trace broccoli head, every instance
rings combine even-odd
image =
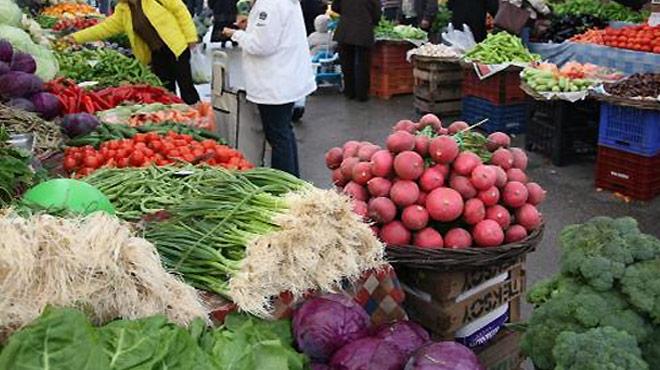
[[[642,358],[642,353],[635,338],[626,332],[610,327],[600,327],[581,333],[567,331],[560,334],[553,349],[553,354],[556,360],[555,370],[648,370],[649,366]]]
[[[608,326],[625,331],[636,338],[639,342],[646,342],[652,330],[651,324],[632,309],[622,295],[615,291],[600,292],[588,285],[584,285],[579,281],[565,277],[560,280],[562,285],[547,301],[535,309],[528,323],[526,331],[521,342],[521,348],[533,361],[538,369],[553,369],[555,365],[555,360],[552,353],[557,338],[562,332],[569,331],[580,333],[596,327]]]
[[[562,251],[561,266],[564,273],[574,276],[580,276],[595,289],[602,291],[610,290],[618,279],[623,277],[626,267],[636,261],[641,261],[650,259],[660,256],[660,243],[657,239],[640,233],[636,220],[629,217],[614,219],[606,217],[597,217],[583,224],[567,226],[560,235]]]
[[[660,327],[656,327],[655,331],[650,335],[649,339],[646,343],[642,345],[642,355],[644,359],[649,365],[651,369],[660,369]]]
[[[621,289],[628,298],[630,303],[642,311],[648,314],[653,320],[655,324],[660,324],[660,258],[641,262],[631,265],[626,269],[625,274],[621,281]]]

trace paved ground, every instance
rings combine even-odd
[[[660,237],[660,197],[649,203],[634,202],[626,203],[607,192],[598,192],[593,185],[594,159],[590,158],[581,163],[560,168],[553,166],[541,156],[530,154],[529,176],[548,190],[548,199],[541,208],[547,225],[544,239],[537,251],[530,255],[528,262],[528,283],[533,283],[556,272],[558,268],[558,258],[557,235],[564,226],[585,221],[592,217],[602,215],[615,217],[632,216],[638,220],[642,229],[646,232]],[[405,118],[415,118],[410,96],[399,97],[388,101],[374,100],[363,104],[347,101],[335,93],[326,92],[312,97],[308,101],[304,122],[297,126],[302,172],[303,177],[321,187],[330,187],[329,173],[324,164],[323,154],[330,147],[343,144],[347,139],[366,140],[382,144],[391,127],[397,120]],[[522,137],[515,140],[523,143]]]

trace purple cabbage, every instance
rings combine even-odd
[[[437,343],[432,343],[421,348],[408,360],[404,370],[484,370],[477,357],[470,349],[456,342],[439,342]]]
[[[29,54],[21,52],[15,52],[11,63],[10,67],[12,71],[18,71],[33,74],[36,72],[37,67],[35,59]]]
[[[61,109],[61,105],[59,99],[54,95],[50,93],[46,92],[42,92],[35,94],[31,97],[31,101],[34,105],[35,109],[43,118],[48,120],[52,119],[56,117],[60,114]]]
[[[417,324],[411,321],[400,321],[380,328],[375,334],[374,337],[382,339],[393,344],[407,357],[424,345],[430,341],[430,337],[427,331]]]
[[[334,354],[330,363],[331,369],[336,370],[401,370],[405,363],[407,358],[393,343],[378,338],[370,337],[366,337],[347,344]]]
[[[292,327],[298,348],[316,362],[327,362],[336,350],[348,343],[368,335],[370,319],[364,309],[350,298],[335,294],[330,294],[308,300],[294,313]]]
[[[25,98],[13,98],[8,101],[8,105],[14,108],[15,108],[30,112],[35,112],[36,110],[35,106],[32,101]]]
[[[312,363],[310,366],[310,370],[330,370],[331,368],[327,365],[326,364]]]
[[[0,76],[0,95],[12,98],[13,97],[23,97],[43,90],[43,83],[41,79],[35,75],[19,71],[11,71]]]
[[[88,113],[78,113],[74,114],[68,114],[64,116],[61,123],[61,127],[64,133],[68,136],[72,138],[88,134],[95,130],[99,126],[99,122],[95,116]]]
[[[0,61],[0,75],[2,75],[10,71],[10,68],[8,64],[2,61]]]
[[[0,61],[10,64],[12,62],[13,56],[13,47],[11,43],[7,40],[5,39],[0,39]]]

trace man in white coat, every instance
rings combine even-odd
[[[272,167],[299,176],[299,170],[296,140],[291,123],[294,103],[315,91],[316,85],[310,58],[303,15],[299,0],[255,0],[248,17],[246,27],[244,22],[237,25],[245,30],[224,29],[223,33],[242,47],[247,99],[258,106],[266,138],[272,148]]]

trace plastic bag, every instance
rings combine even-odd
[[[203,47],[197,47],[192,51],[191,62],[191,69],[193,81],[196,84],[203,84],[210,83],[212,76],[211,77],[212,68],[210,60],[203,50]]]
[[[442,33],[442,39],[451,46],[456,49],[464,53],[465,53],[475,47],[476,43],[472,32],[469,26],[466,24],[463,25],[463,31],[455,30],[453,24],[451,23],[447,26],[447,31]]]

